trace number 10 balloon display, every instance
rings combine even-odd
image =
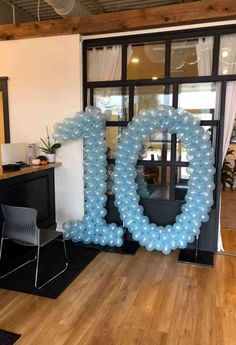
[[[209,220],[208,214],[213,203],[213,193],[214,185],[213,180],[215,171],[213,151],[211,147],[209,136],[200,125],[200,120],[183,110],[165,106],[161,106],[156,109],[150,109],[138,117],[134,117],[132,121],[123,132],[116,149],[115,166],[113,177],[113,191],[115,195],[115,205],[118,209],[124,226],[131,232],[134,239],[149,250],[160,250],[167,255],[173,249],[186,247],[199,234],[201,223]],[[63,142],[84,138],[84,170],[85,192],[85,214],[83,220],[67,222],[63,225],[66,234],[66,238],[76,242],[80,241],[102,245],[119,246],[123,245],[123,229],[115,224],[107,224],[104,218],[106,214],[106,163],[105,126],[105,117],[98,108],[87,107],[85,112],[78,113],[72,118],[65,119],[64,123],[55,125],[55,138]],[[144,216],[142,207],[139,203],[140,198],[137,193],[138,185],[135,181],[137,175],[136,170],[137,159],[144,140],[157,130],[176,134],[186,148],[189,165],[186,171],[190,174],[187,193],[185,197],[186,202],[182,207],[182,213],[177,216],[174,225],[160,226],[150,223],[148,217]]]

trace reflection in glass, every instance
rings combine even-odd
[[[186,147],[182,144],[180,140],[177,140],[176,147],[176,160],[179,161],[184,162],[188,162],[187,155]],[[202,126],[205,132],[209,134],[212,147],[215,151],[216,143],[216,127],[214,126]]]
[[[219,64],[219,74],[223,75],[234,74],[236,73],[236,34],[231,34],[227,35],[222,35],[220,41],[220,45]]]
[[[171,135],[167,132],[163,132],[157,131],[150,135],[149,140],[144,141],[142,146],[142,150],[139,153],[139,159],[142,160],[163,161],[170,161],[171,157]]]
[[[163,78],[165,70],[165,43],[146,43],[144,44],[132,44],[128,45],[127,54],[127,79],[151,79],[155,80],[159,78]]]
[[[216,126],[202,126],[206,133],[208,133],[210,136],[211,145],[215,152],[216,145],[217,131],[217,130]]]
[[[96,47],[87,49],[87,81],[98,81],[121,80],[121,45],[114,45],[112,46]]]
[[[175,200],[184,200],[186,194],[188,189],[188,185],[189,175],[187,172],[187,167],[176,167],[175,170]]]
[[[179,94],[178,107],[183,108],[202,120],[215,120],[219,119],[220,109],[220,83],[195,83],[193,84],[181,84],[179,87]]]
[[[171,71],[170,73],[171,77],[177,77],[200,76],[208,76],[212,74],[213,41],[214,43],[213,37],[200,37],[202,38],[187,39],[183,39],[173,40],[171,46]]]
[[[90,94],[90,89],[87,89],[87,105],[91,105]]]
[[[112,195],[113,194],[112,189],[113,184],[112,179],[112,174],[114,170],[115,165],[113,164],[107,164],[107,182],[106,180],[107,184],[107,193],[108,195]]]
[[[122,133],[123,128],[125,128],[126,127],[111,126],[107,126],[106,129],[106,136],[107,154],[107,158],[112,159],[113,159],[115,154],[116,148],[116,146]]]
[[[136,182],[138,185],[137,193],[142,197],[154,199],[165,199],[163,200],[169,199],[170,193],[170,166],[164,167],[153,165],[144,166],[142,165],[137,165],[136,168],[137,174],[136,178]]]
[[[108,87],[109,88],[98,88],[94,89],[94,106],[100,108],[102,112],[106,114],[106,121],[128,121],[128,102],[127,89],[123,87],[116,87],[112,88]]]
[[[164,167],[154,165],[146,166],[140,165],[136,165],[136,172],[137,174],[134,182],[138,185],[137,192],[138,195],[143,198],[160,199],[165,200],[169,199],[170,195],[170,166]],[[114,170],[114,164],[107,164],[107,195],[112,195],[113,194],[112,190],[113,182],[112,178],[112,174]]]
[[[152,86],[136,86],[134,92],[134,113],[135,115],[139,115],[140,111],[158,107],[160,105],[172,105],[173,94],[173,90],[172,86],[154,85]]]
[[[187,154],[186,147],[180,142],[182,141],[177,140],[176,147],[176,160],[178,161],[185,162],[189,161],[187,159]]]

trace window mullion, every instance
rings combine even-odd
[[[217,77],[218,75],[219,62],[220,44],[220,35],[218,34],[214,36],[214,41],[213,54],[212,71],[212,76]]]
[[[166,40],[165,51],[165,78],[168,79],[170,78],[170,69],[171,67],[170,68],[171,60],[170,62],[171,58],[170,60],[171,52],[171,40],[169,39]]]
[[[132,119],[134,115],[134,86],[130,86],[129,89],[129,121],[132,121]]]

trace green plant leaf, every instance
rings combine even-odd
[[[39,147],[39,149],[45,153],[50,153],[50,149],[48,149],[43,147]]]
[[[56,143],[52,145],[50,149],[54,151],[55,151],[61,147],[61,144],[60,143]]]
[[[40,139],[47,149],[51,148],[50,147],[41,137]]]

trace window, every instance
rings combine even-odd
[[[219,65],[219,74],[224,75],[236,74],[236,34],[231,34],[229,35],[225,35],[221,36],[220,43]]]
[[[106,138],[108,149],[107,155],[109,175],[110,177],[115,161],[114,151],[121,133],[133,116],[142,116],[142,112],[162,104],[183,108],[187,110],[200,120],[202,126],[210,135],[213,149],[215,150],[216,166],[220,167],[221,158],[217,149],[221,142],[223,134],[221,130],[226,93],[231,82],[236,79],[236,30],[226,28],[222,29],[209,28],[196,31],[159,33],[144,36],[120,37],[98,40],[92,40],[84,41],[84,63],[87,67],[84,79],[84,105],[91,104],[100,107],[107,116]],[[138,192],[145,210],[151,209],[151,219],[156,210],[149,205],[166,205],[168,211],[173,204],[183,203],[188,186],[189,176],[187,172],[188,158],[185,146],[175,136],[167,133],[155,132],[144,143],[137,162],[137,176]],[[219,204],[219,191],[215,191],[215,209]],[[108,183],[108,195],[112,194],[112,179]],[[220,168],[215,177],[219,185],[220,177]],[[167,217],[162,222],[168,224]]]
[[[116,150],[116,146],[122,133],[122,131],[124,127],[111,126],[107,126],[106,129],[106,135],[107,153],[107,158],[110,159],[114,159],[114,155]]]
[[[94,47],[87,50],[87,75],[88,81],[96,81],[117,80],[121,80],[121,46],[117,45],[112,45],[114,46]]]
[[[163,78],[165,71],[165,43],[144,43],[142,44],[132,44],[128,45],[127,56],[127,79],[150,79],[155,80],[159,78]]]
[[[189,84],[189,83],[179,85],[179,97],[178,106],[185,109],[195,116],[202,120],[215,120],[219,119],[220,95],[220,83],[209,83],[193,83]]]
[[[153,86],[135,86],[134,93],[134,115],[139,115],[141,111],[144,111],[151,108],[154,108],[162,104],[168,105],[172,105],[173,95],[173,90],[172,86],[155,85]]]
[[[170,70],[171,77],[201,76],[207,76],[211,75],[212,71],[213,41],[214,43],[213,37],[200,37],[193,39],[184,39],[173,40],[171,46],[171,72]]]
[[[102,112],[106,114],[107,121],[128,121],[128,99],[127,92],[128,92],[126,88],[116,87],[112,88],[106,87],[108,88],[95,88],[94,91],[94,101],[93,99],[94,106],[99,107],[102,111]]]

